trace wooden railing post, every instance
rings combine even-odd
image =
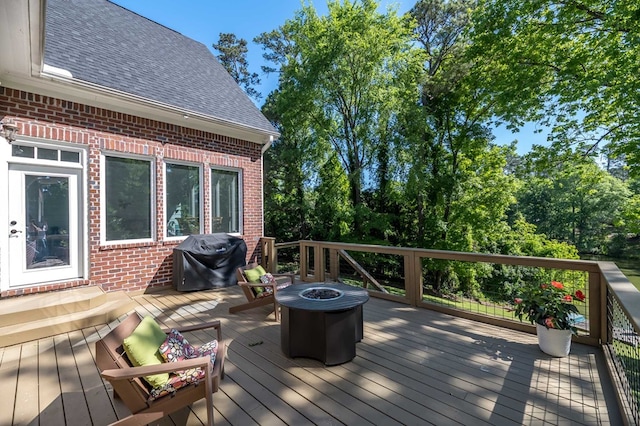
[[[340,272],[339,267],[339,258],[337,249],[329,249],[329,275],[330,279],[334,281],[338,281]]]
[[[275,245],[275,238],[271,237],[264,237],[264,236],[260,238],[261,258],[261,264],[266,271],[272,273],[277,273],[277,251]]]
[[[325,266],[326,268],[325,257],[324,249],[321,243],[316,243],[314,247],[314,281],[321,282],[325,282]]]
[[[317,282],[324,281],[324,263],[323,265],[324,257],[322,252],[321,243],[305,240],[300,242],[300,279],[303,281],[308,281]],[[313,258],[314,265],[313,268],[313,274],[310,274],[309,261],[309,249],[314,249]]]
[[[300,280],[305,282],[308,275],[308,250],[309,242],[302,239],[299,243],[300,257]]]
[[[588,309],[590,321],[589,322],[589,336],[597,341],[601,341],[603,337],[603,328],[607,325],[606,310],[606,286],[601,285],[601,272],[593,272],[589,271],[588,276],[589,305]]]
[[[412,306],[416,306],[421,302],[422,296],[422,276],[421,259],[417,252],[411,252],[404,255],[405,285],[406,296],[409,302]]]

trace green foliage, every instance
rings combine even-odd
[[[246,57],[248,52],[246,39],[238,38],[232,33],[220,33],[218,43],[214,43],[212,47],[220,53],[217,57],[220,62],[239,85],[244,89],[248,96],[252,97],[257,100],[261,99],[261,94],[256,90],[254,86],[259,85],[260,81],[258,74],[249,72],[248,67],[248,63]]]
[[[314,167],[307,158],[304,147],[305,135],[285,128],[280,139],[264,154],[264,176],[265,230],[266,234],[274,236],[281,241],[289,241],[309,238],[309,214],[312,210],[312,204],[305,190],[306,177],[306,168]]]
[[[329,1],[328,15],[319,17],[309,2],[279,28],[256,38],[271,63],[264,71],[279,73],[279,88],[269,95],[263,110],[283,135],[265,155],[265,231],[282,241],[306,238],[478,252],[576,259],[579,251],[601,252],[616,249],[623,253],[629,234],[638,232],[640,182],[629,176],[627,163],[638,162],[629,139],[638,124],[628,121],[637,109],[637,81],[628,81],[613,87],[639,65],[610,70],[608,65],[634,56],[628,44],[620,50],[620,40],[633,38],[632,32],[621,29],[615,39],[612,25],[620,16],[633,16],[630,11],[612,5],[613,20],[596,14],[587,19],[576,2],[517,1],[419,0],[408,15],[400,19],[393,10],[380,15],[376,1]],[[423,260],[425,289],[435,295],[462,295],[480,300],[509,301],[526,283],[556,280],[558,274],[533,268],[432,260]],[[553,148],[535,147],[530,155],[519,157],[514,145],[498,147],[492,143],[491,127],[496,117],[516,127],[528,119],[555,124]],[[402,277],[404,264],[396,259],[361,253],[357,258],[367,270]],[[606,171],[597,166],[593,143],[609,142]],[[598,1],[589,3],[587,15],[600,7]],[[573,285],[584,285],[585,277],[572,278]],[[585,142],[576,149],[566,149],[572,142]],[[611,37],[616,40],[611,46],[602,43]]]
[[[490,144],[490,132],[482,123],[488,120],[492,114],[482,103],[483,94],[473,85],[476,80],[474,65],[467,60],[468,39],[464,35],[468,29],[470,1],[449,2],[424,0],[417,3],[410,13],[417,23],[416,38],[423,48],[423,76],[419,87],[420,97],[418,102],[403,109],[401,117],[403,140],[400,157],[405,164],[406,184],[405,188],[406,214],[413,216],[408,225],[414,228],[404,234],[419,246],[432,248],[463,251],[482,251],[495,246],[495,239],[503,231],[507,208],[516,201],[513,196],[516,180],[503,172],[510,148],[498,148]],[[436,275],[434,285],[436,289],[447,280],[454,283],[453,271]],[[459,270],[471,283],[475,274]]]
[[[581,157],[566,157],[569,161],[550,166],[545,158],[540,159],[540,154],[546,155],[549,151],[540,150],[530,154],[525,159],[529,170],[521,173],[523,184],[518,194],[518,207],[528,222],[536,224],[538,232],[545,234],[550,238],[574,244],[581,253],[606,253],[609,235],[620,230],[624,220],[624,212],[628,211],[629,192],[625,184],[597,166],[593,160]],[[547,168],[538,168],[535,164],[541,161]]]
[[[276,62],[274,69],[280,72],[280,88],[273,94],[273,102],[281,117],[283,126],[304,129],[311,135],[311,144],[330,144],[348,178],[350,201],[358,213],[360,205],[364,174],[371,170],[378,148],[387,142],[389,123],[399,102],[397,85],[393,84],[398,71],[406,67],[413,57],[408,23],[393,12],[382,14],[377,13],[378,4],[371,0],[353,2],[328,1],[328,15],[319,17],[311,5],[305,5],[277,31],[261,35],[257,39],[268,52],[264,56]],[[362,221],[356,220],[354,232]]]
[[[473,42],[472,55],[478,65],[487,72],[480,72],[485,78],[484,85],[492,95],[492,102],[498,115],[512,127],[517,128],[525,121],[534,121],[553,127],[551,138],[560,146],[575,145],[583,152],[590,152],[607,144],[610,151],[618,155],[624,155],[632,173],[640,173],[640,122],[637,117],[640,100],[640,52],[637,47],[640,41],[640,4],[634,0],[611,1],[603,0],[554,1],[548,0],[482,0],[474,11],[471,35]]]
[[[315,239],[329,241],[339,241],[349,234],[353,223],[353,210],[349,198],[349,182],[335,154],[330,152],[324,164],[320,166],[319,177],[319,184],[316,189],[317,196],[313,213],[313,226],[311,237]]]

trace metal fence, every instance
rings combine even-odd
[[[611,361],[609,367],[621,391],[619,395],[620,401],[627,409],[636,424],[640,424],[640,337],[631,320],[613,293],[608,291],[607,304],[607,313],[610,339],[606,345]]]

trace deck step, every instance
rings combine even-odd
[[[41,319],[46,319],[75,312],[82,312],[93,308],[105,303],[107,294],[99,287],[92,286],[52,292],[30,295],[19,296],[1,300],[0,303],[0,327],[34,321]]]
[[[3,310],[0,325],[0,347],[14,345],[92,326],[108,323],[132,310],[136,305],[128,293],[122,291],[107,293],[96,287],[91,287],[99,291],[89,291],[69,290],[69,294],[61,294],[67,291],[34,295],[33,305],[30,296],[23,296],[15,299],[21,299],[23,310],[19,310],[10,303],[12,312],[10,317],[4,310],[4,304],[13,300],[3,300],[1,305]],[[34,296],[49,296],[50,301],[40,297]]]

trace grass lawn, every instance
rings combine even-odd
[[[616,263],[621,271],[638,290],[640,290],[640,265],[635,267],[629,267],[632,265],[627,265],[623,266],[617,262]]]

